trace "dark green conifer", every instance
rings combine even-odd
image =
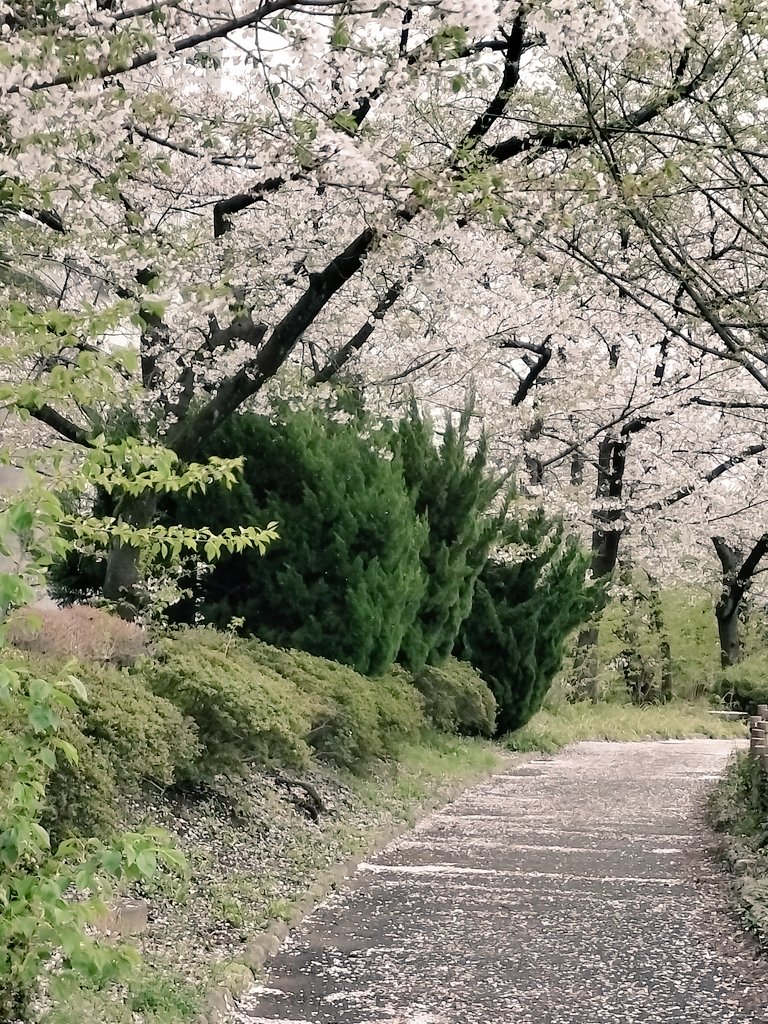
[[[569,633],[590,614],[593,602],[592,589],[585,582],[589,559],[576,539],[566,535],[562,523],[549,521],[541,511],[522,523],[508,523],[504,529],[504,544],[484,568],[477,582],[471,612],[461,629],[455,651],[457,657],[470,662],[490,685],[498,705],[497,732],[503,733],[517,729],[526,723],[540,707],[554,677],[561,667],[565,641]],[[523,556],[513,556],[523,546]]]
[[[251,413],[232,417],[217,433],[203,455],[247,456],[243,478],[231,491],[217,484],[204,495],[175,498],[168,519],[188,525],[208,525],[215,531],[226,526],[277,521],[280,538],[269,546],[265,555],[249,551],[223,558],[197,588],[198,610],[205,620],[224,627],[233,617],[244,617],[246,631],[274,645],[295,647],[348,665],[365,674],[383,673],[393,662],[424,593],[424,579],[419,557],[427,532],[405,488],[400,457],[382,449],[385,439],[365,438],[358,421],[338,424],[319,412],[282,413],[277,423]]]
[[[426,581],[426,590],[415,618],[406,631],[399,656],[400,661],[412,674],[418,674],[427,665],[438,665],[451,653],[461,624],[469,613],[476,581],[498,532],[497,518],[488,514],[490,506],[502,486],[502,480],[489,472],[487,464],[487,440],[483,433],[471,452],[469,436],[473,407],[471,398],[456,423],[449,417],[439,447],[434,444],[434,426],[430,419],[421,415],[414,400],[397,430],[396,445],[402,459],[406,485],[411,494],[417,514],[427,519],[428,533],[421,555]]]

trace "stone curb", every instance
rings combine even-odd
[[[194,1024],[224,1024],[236,1007],[236,1003],[257,980],[256,975],[262,972],[268,960],[274,956],[290,932],[302,924],[306,917],[334,891],[354,874],[361,863],[383,851],[388,845],[412,829],[435,810],[447,806],[473,786],[505,770],[504,762],[512,762],[511,767],[544,756],[539,752],[521,753],[500,751],[500,763],[493,768],[467,776],[460,782],[415,806],[413,820],[374,832],[365,851],[354,855],[326,870],[295,903],[288,921],[273,921],[264,931],[255,934],[246,942],[240,961],[229,964],[225,971],[225,978],[207,992],[203,1012],[195,1019]]]

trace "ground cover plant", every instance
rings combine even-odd
[[[733,757],[725,773],[710,795],[707,806],[710,821],[719,834],[717,851],[729,872],[737,908],[746,926],[755,933],[764,948],[768,948],[768,784],[764,767],[760,761],[743,752]]]

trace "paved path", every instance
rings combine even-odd
[[[274,959],[268,982],[249,994],[236,1018],[247,1024],[605,1024],[768,1024],[768,978],[765,965],[724,908],[721,877],[700,853],[705,838],[694,809],[704,786],[719,773],[734,745],[714,740],[637,744],[583,744],[555,758],[531,761],[470,791],[363,866],[347,888],[316,910]]]

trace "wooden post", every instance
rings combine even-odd
[[[749,717],[748,721],[750,737],[750,753],[754,754],[755,747],[757,743],[758,727],[759,724],[762,720],[760,716],[756,715]]]

